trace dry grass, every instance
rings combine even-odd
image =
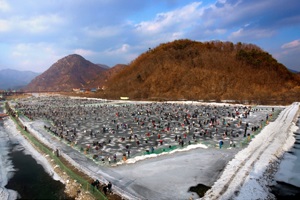
[[[206,100],[219,100],[232,99],[240,101],[246,100],[256,102],[261,104],[274,102],[279,103],[289,103],[296,100],[300,95],[299,89],[296,87],[300,85],[300,79],[296,75],[291,73],[281,64],[276,61],[272,56],[255,45],[239,43],[235,44],[228,42],[212,42],[204,43],[187,40],[179,40],[169,43],[163,44],[141,55],[128,66],[108,81],[106,90],[98,92],[99,97],[118,99],[121,96],[127,96],[133,99],[151,99],[155,98],[176,100],[181,99],[197,100],[201,99]]]

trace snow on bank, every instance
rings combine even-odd
[[[14,139],[15,140],[23,147],[24,147],[24,153],[28,155],[31,155],[38,163],[38,164],[42,165],[45,170],[54,180],[58,180],[64,183],[63,181],[52,168],[47,159],[32,146],[27,139],[25,139],[23,135],[16,129],[16,125],[10,118],[6,120],[7,122],[7,128],[6,126],[7,132],[8,132],[10,133],[9,137]]]
[[[172,151],[168,152],[164,152],[159,154],[151,154],[147,155],[137,156],[133,158],[131,158],[125,161],[121,161],[116,164],[117,165],[121,165],[125,163],[127,164],[131,164],[135,163],[139,161],[145,160],[151,158],[155,158],[159,156],[162,156],[171,154],[179,152],[189,151],[193,149],[200,148],[202,148],[207,149],[208,147],[206,145],[202,144],[193,144],[195,145],[190,145],[185,148],[181,149],[176,149]]]
[[[0,125],[0,199],[3,200],[12,200],[17,199],[18,193],[15,191],[5,188],[7,184],[9,179],[12,177],[15,170],[11,161],[8,154],[9,154],[10,149],[8,145],[10,143],[8,134],[7,133],[4,129],[4,128],[5,127]]]
[[[238,153],[233,160],[229,162],[222,175],[215,183],[211,189],[210,189],[202,199],[267,199],[269,194],[268,188],[267,187],[268,183],[262,179],[264,173],[270,162],[281,157],[283,153],[293,145],[293,131],[295,130],[294,119],[299,108],[299,103],[294,103],[281,112],[276,121],[272,122],[262,130],[260,134],[255,137],[250,143],[249,146]]]

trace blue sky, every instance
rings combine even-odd
[[[0,69],[10,68],[20,70],[29,70],[37,72],[43,72],[59,59],[70,54],[79,54],[92,62],[113,66],[120,63],[127,64],[149,48],[155,47],[162,43],[168,42],[178,39],[189,39],[204,42],[214,40],[249,43],[256,44],[269,53],[288,68],[300,71],[300,0],[205,0],[201,1],[181,0],[49,0],[45,1],[37,0],[0,0]]]

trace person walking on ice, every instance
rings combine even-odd
[[[219,142],[219,149],[221,149],[223,145],[223,141],[221,139]]]

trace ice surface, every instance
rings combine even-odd
[[[188,191],[191,186],[195,186],[200,183],[211,186],[218,177],[230,159],[237,153],[231,150],[210,149],[210,150],[200,148],[192,150],[179,152],[163,156],[160,156],[154,159],[149,159],[135,163],[133,167],[132,164],[120,166],[115,170],[123,176],[131,179],[131,181],[126,183],[126,187],[130,189],[132,193],[142,196],[148,199],[188,199],[193,195]]]
[[[293,143],[291,137],[291,125],[299,106],[298,102],[284,109],[275,122],[270,123],[260,134],[255,137],[248,147],[237,154],[234,149],[211,149],[198,148],[188,151],[179,152],[148,159],[149,155],[129,160],[132,163],[109,168],[98,165],[79,152],[66,145],[58,140],[53,140],[52,136],[45,132],[42,122],[24,122],[28,129],[36,135],[41,140],[53,148],[59,148],[63,156],[80,169],[84,171],[92,177],[99,179],[103,182],[112,181],[114,190],[119,192],[129,199],[187,199],[192,195],[188,191],[189,187],[194,186],[200,183],[213,187],[208,193],[205,199],[227,199],[231,198],[244,199],[249,199],[249,192],[254,195],[250,198],[255,199],[265,198],[268,192],[263,181],[258,181],[261,177],[269,162],[282,154],[284,150],[288,149]],[[224,168],[226,168],[221,177],[219,177]],[[227,164],[234,156],[235,158]]]

